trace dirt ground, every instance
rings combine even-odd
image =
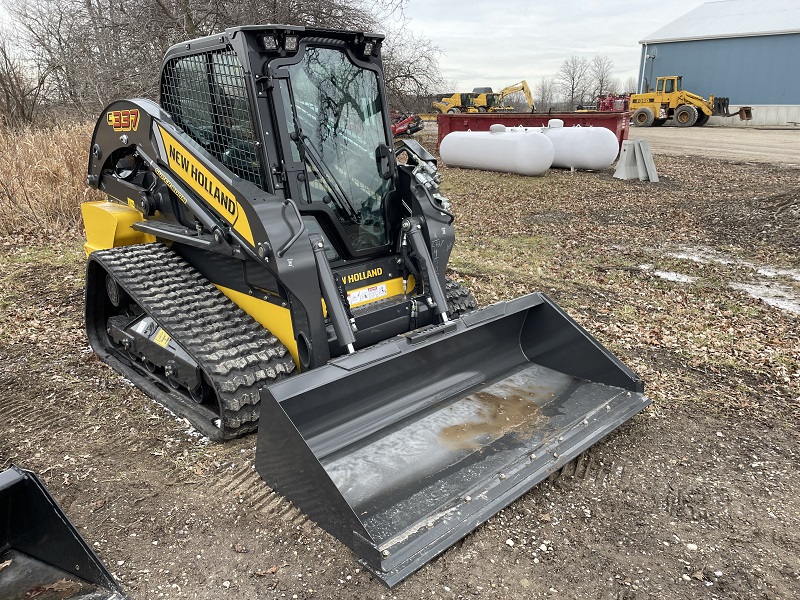
[[[83,260],[80,240],[7,239],[0,243],[0,470],[12,463],[37,471],[75,524],[133,599],[174,598],[449,598],[679,598],[797,598],[800,594],[800,307],[793,309],[800,293],[800,167],[714,159],[685,145],[683,157],[655,151],[661,184],[615,181],[610,173],[554,171],[538,179],[444,168],[445,193],[451,197],[460,225],[452,273],[473,288],[482,304],[542,289],[644,378],[654,404],[390,591],[359,567],[352,553],[265,486],[253,470],[255,435],[224,445],[209,444],[95,358],[83,333]]]

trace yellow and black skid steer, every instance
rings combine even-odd
[[[258,429],[256,467],[263,479],[351,549],[376,576],[390,586],[397,583],[649,404],[640,379],[540,292],[479,309],[471,293],[445,274],[455,237],[450,201],[440,193],[436,159],[411,139],[392,145],[391,122],[383,83],[381,35],[274,25],[236,27],[170,48],[162,66],[160,103],[128,99],[110,104],[96,124],[89,158],[88,183],[108,194],[110,201],[83,205],[87,239],[86,321],[89,340],[101,358],[209,437],[221,441]]]

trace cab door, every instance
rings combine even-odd
[[[675,108],[678,103],[678,95],[677,77],[664,78],[664,92],[663,90],[664,103],[669,105],[670,108]]]

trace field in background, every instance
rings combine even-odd
[[[86,186],[87,166],[93,124],[64,124],[48,128],[29,128],[14,130],[0,128],[0,234],[32,234],[38,236],[81,236],[80,203],[86,200],[99,199],[99,195]]]

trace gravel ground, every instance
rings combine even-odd
[[[221,445],[208,444],[95,358],[82,331],[83,260],[79,240],[6,239],[0,246],[0,384],[0,469],[13,462],[36,471],[132,598],[616,598],[792,598],[800,596],[800,477],[798,452],[800,404],[800,316],[788,306],[771,305],[740,284],[783,293],[797,301],[799,289],[800,191],[797,167],[724,162],[705,155],[673,156],[655,153],[662,183],[619,182],[610,173],[551,171],[544,177],[532,178],[444,168],[445,188],[460,220],[452,273],[473,288],[482,304],[542,289],[644,378],[654,404],[391,591],[360,569],[351,553],[265,486],[253,470],[255,435]]]
[[[685,128],[669,126],[642,128],[630,127],[629,139],[647,139],[654,153],[665,155],[688,156],[698,156],[730,161],[756,162],[772,164],[781,164],[796,167],[800,166],[800,128],[786,129],[747,129],[727,127],[699,127]]]

